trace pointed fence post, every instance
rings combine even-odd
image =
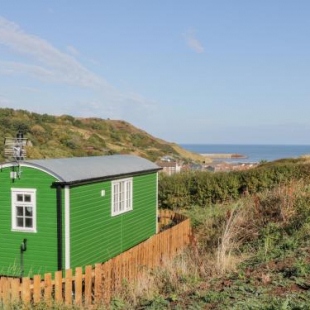
[[[41,300],[42,293],[41,284],[41,276],[39,275],[35,275],[33,279],[33,302],[36,304],[40,302]]]
[[[75,305],[80,306],[82,306],[82,298],[83,290],[82,292],[83,282],[83,278],[82,267],[77,267],[75,273]]]

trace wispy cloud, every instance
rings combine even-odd
[[[68,48],[66,48],[69,53],[75,57],[79,56],[79,51],[74,47],[70,45],[68,46],[66,47]]]
[[[94,88],[99,87],[110,87],[110,85],[101,77],[93,73],[79,63],[74,57],[59,50],[46,41],[36,36],[25,33],[18,25],[5,19],[5,18],[0,17],[0,44],[5,46],[14,52],[26,57],[23,63],[11,62],[1,62],[0,69],[3,73],[7,72],[11,74],[18,74],[22,73],[29,74],[40,79],[45,79],[49,81],[54,81],[66,83],[82,87],[90,87]],[[73,47],[69,48],[70,53],[77,52]]]
[[[11,61],[5,60],[0,61],[0,75],[24,76],[48,83],[73,86],[93,91],[89,100],[85,99],[83,103],[77,103],[75,96],[71,96],[72,100],[65,109],[69,109],[72,104],[72,114],[95,114],[98,116],[106,117],[112,115],[116,117],[128,117],[128,106],[130,106],[132,111],[139,110],[139,115],[141,115],[141,110],[150,109],[154,103],[144,98],[138,94],[126,93],[116,88],[105,80],[103,77],[91,71],[74,57],[80,56],[79,51],[72,46],[68,45],[65,52],[61,51],[45,40],[37,36],[26,33],[20,26],[0,16],[0,45],[4,46],[12,54]],[[76,104],[82,109],[77,112]],[[62,110],[66,107],[61,107],[58,112]],[[85,108],[85,104],[89,104],[88,108]],[[133,118],[134,112],[129,115]]]
[[[201,42],[197,39],[195,30],[191,29],[190,29],[184,33],[184,37],[186,42],[189,47],[197,53],[202,53],[204,52],[204,48]]]

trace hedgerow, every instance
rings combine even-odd
[[[159,183],[159,204],[160,208],[179,209],[189,208],[194,205],[205,206],[210,204],[230,202],[236,200],[244,195],[257,193],[267,189],[271,189],[280,184],[287,184],[289,181],[302,179],[307,180],[310,176],[310,164],[301,159],[291,159],[287,160],[281,160],[270,163],[265,163],[260,165],[255,168],[244,171],[216,172],[215,173],[204,171],[183,172],[169,176],[164,174],[160,174]]]

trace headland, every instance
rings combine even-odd
[[[200,155],[212,159],[239,159],[237,158],[243,159],[248,157],[246,156],[241,154],[231,153],[217,153],[211,154],[205,153]]]

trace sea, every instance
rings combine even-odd
[[[228,162],[249,163],[258,163],[262,161],[272,161],[280,159],[289,158],[297,158],[303,155],[310,155],[310,145],[264,145],[222,144],[180,144],[181,147],[185,149],[196,153],[203,154],[239,154],[244,156],[244,158],[236,158],[232,159],[224,158],[218,160]]]

